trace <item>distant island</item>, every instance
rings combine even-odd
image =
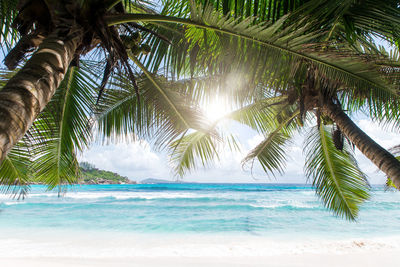
[[[186,182],[180,181],[174,181],[159,179],[152,178],[148,178],[148,179],[141,180],[140,183],[143,184],[171,184],[184,183]]]
[[[95,167],[94,165],[87,162],[81,162],[80,165],[80,171],[79,184],[136,184],[136,182],[128,179],[127,177],[119,175],[120,174],[109,171],[102,170]]]

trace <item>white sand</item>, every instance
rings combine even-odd
[[[142,257],[121,259],[121,258],[94,259],[80,258],[65,258],[61,257],[47,258],[43,257],[33,258],[0,258],[0,266],[9,267],[23,266],[36,267],[79,267],[94,266],[99,267],[118,266],[122,267],[129,266],[191,266],[205,266],[209,267],[214,266],[260,266],[293,267],[323,267],[342,267],[347,266],[355,267],[359,266],[366,267],[398,267],[399,265],[395,257],[400,251],[390,253],[352,253],[344,255],[324,254],[285,255],[264,257],[190,257]]]
[[[117,233],[79,232],[70,233],[66,232],[29,232],[24,233],[0,233],[0,267],[28,266],[33,267],[60,267],[69,266],[73,267],[90,266],[195,266],[288,266],[321,267],[348,266],[357,267],[379,266],[389,267],[400,266],[395,257],[400,253],[400,238],[344,240],[275,240],[270,238],[253,236],[171,235],[137,235]]]

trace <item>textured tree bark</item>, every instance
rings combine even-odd
[[[77,48],[81,42],[83,33],[80,29],[67,31],[64,29],[57,29],[46,38],[20,71],[0,90],[0,164],[8,152],[23,136],[35,119],[39,113],[46,105],[54,94],[60,83],[62,81]]]
[[[22,36],[18,42],[12,50],[8,52],[8,54],[4,59],[4,63],[7,67],[10,70],[14,70],[23,58],[28,51],[36,47],[41,43],[43,39],[43,35],[33,34],[28,34],[30,35]]]
[[[400,162],[389,152],[378,144],[365,133],[345,114],[340,106],[336,105],[331,101],[329,103],[325,103],[323,107],[323,112],[327,115],[337,124],[340,129],[358,149],[392,180],[396,187],[400,190]]]

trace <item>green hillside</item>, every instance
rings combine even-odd
[[[80,162],[80,169],[81,173],[79,181],[81,181],[78,183],[85,184],[124,184],[137,183],[135,182],[130,180],[126,177],[110,171],[101,170],[97,168],[96,168],[91,164],[86,162],[82,162],[81,164]]]

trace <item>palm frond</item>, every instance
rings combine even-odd
[[[2,45],[2,51],[4,56],[9,48],[10,49],[13,44],[17,38],[18,34],[16,30],[12,28],[12,24],[17,14],[17,8],[18,0],[2,0],[0,3],[0,42]]]
[[[210,127],[203,116],[197,105],[190,96],[186,96],[181,93],[182,83],[168,80],[163,76],[151,74],[147,71],[147,75],[140,73],[135,74],[139,91],[139,100],[134,92],[134,88],[127,77],[121,73],[114,76],[109,88],[106,89],[103,97],[97,109],[95,119],[98,123],[100,135],[110,141],[118,141],[119,138],[135,138],[135,136],[142,138],[157,138],[156,144],[163,147],[189,129],[200,129],[207,132]]]
[[[349,42],[354,42],[366,36],[377,36],[397,43],[400,36],[400,27],[398,26],[400,22],[399,15],[398,2],[394,0],[366,0],[361,2],[350,0],[339,1],[319,0],[310,0],[294,12],[291,16],[293,20],[297,20],[301,17],[307,16],[312,20],[316,27],[323,28],[327,30],[329,37],[338,37],[334,35],[344,35]]]
[[[134,62],[143,72],[146,78],[144,79],[145,85],[144,97],[148,103],[151,101],[157,114],[156,122],[157,132],[157,145],[163,146],[166,145],[187,130],[192,129],[203,131],[208,131],[209,127],[207,120],[204,117],[198,106],[193,105],[193,101],[188,97],[183,96],[173,89],[173,82],[169,84],[168,80],[156,76],[150,73],[144,65],[139,62],[136,58],[132,57],[131,58]]]
[[[68,71],[65,78],[50,102],[35,122],[30,132],[34,139],[33,149],[35,160],[33,166],[36,179],[48,185],[50,189],[65,184],[72,184],[77,182],[78,166],[76,153],[86,148],[90,140],[91,135],[89,118],[93,108],[97,85],[84,69],[88,67],[83,64],[80,69],[72,67]]]
[[[152,100],[145,97],[148,83],[142,74],[136,74],[136,79],[139,90],[139,95],[140,99],[138,99],[135,89],[130,80],[124,73],[116,73],[106,89],[95,111],[94,121],[97,123],[99,138],[105,141],[117,142],[124,139],[147,138],[153,138],[157,120],[157,114]]]
[[[344,217],[349,220],[355,220],[358,214],[360,205],[370,197],[370,187],[364,175],[355,163],[350,151],[346,148],[342,151],[336,149],[335,147],[328,127],[321,124],[320,128],[314,127],[312,128],[305,144],[306,148],[306,159],[305,170],[307,178],[312,180],[313,187],[315,187],[317,195],[320,196],[325,206],[334,212],[338,216]]]
[[[252,0],[244,1],[226,0],[218,1],[220,0],[198,1],[176,1],[170,0],[166,2],[163,14],[166,14],[174,16],[183,17],[183,15],[189,15],[190,11],[190,5],[207,4],[222,14],[240,19],[244,19],[250,16],[257,17],[257,21],[275,21],[284,15],[298,8],[308,1],[294,0],[283,0],[279,1],[271,0]]]
[[[198,66],[214,74],[228,73],[233,70],[246,73],[255,86],[259,83],[277,88],[286,88],[293,82],[294,74],[298,75],[300,70],[309,68],[311,65],[318,73],[324,86],[335,89],[344,87],[354,97],[363,98],[373,102],[391,101],[397,97],[397,92],[394,84],[390,83],[385,76],[390,72],[391,77],[399,75],[396,67],[385,66],[385,72],[382,71],[382,55],[376,55],[376,51],[365,50],[364,54],[357,53],[345,44],[331,43],[316,44],[321,38],[322,32],[310,32],[307,25],[299,28],[295,25],[285,26],[286,17],[271,25],[261,24],[254,24],[253,18],[239,21],[222,15],[200,6],[192,9],[191,20],[157,15],[135,14],[116,16],[107,18],[110,24],[122,23],[128,21],[138,21],[164,23],[175,23],[183,26],[181,31],[185,32],[188,45],[182,45],[180,51],[174,50],[176,60],[180,59],[180,62],[168,62],[168,64],[178,64],[184,70],[190,69],[190,61],[196,61]],[[201,41],[208,37],[212,38],[211,47],[209,42]],[[160,55],[151,56],[161,62]]]
[[[284,96],[274,96],[259,100],[255,100],[249,104],[235,110],[229,113],[219,120],[231,119],[248,126],[253,129],[262,134],[273,130],[277,127],[276,122],[277,124],[276,116],[277,114],[287,102],[287,98]]]
[[[31,162],[31,155],[27,144],[25,139],[16,144],[13,148],[8,154],[2,163],[0,167],[0,192],[12,195],[19,198],[24,198],[29,191],[30,187],[29,183],[31,182],[31,168],[30,170]]]
[[[1,67],[0,72],[0,89],[4,87],[4,86],[8,81],[10,79],[17,73],[18,69],[13,70],[3,69]]]
[[[269,121],[267,128],[269,130],[266,139],[264,140],[248,153],[248,155],[243,159],[242,164],[246,165],[250,163],[252,169],[256,159],[260,163],[264,171],[273,175],[275,171],[281,174],[283,173],[285,164],[286,156],[285,147],[289,142],[295,129],[297,128],[295,119],[299,114],[299,110],[291,110],[291,107],[287,107],[283,110],[280,106],[279,111],[275,109],[274,119]]]
[[[122,90],[105,90],[101,99],[97,107],[96,108],[94,120],[97,124],[99,130],[98,132],[101,138],[106,138],[113,142],[121,138],[138,135],[138,131],[143,128],[139,126],[137,131],[134,126],[148,113],[142,113],[140,118],[138,115],[138,100],[134,91],[128,90],[130,89],[134,90],[132,86],[128,85],[129,81],[124,81],[118,82],[118,86],[124,83],[129,86],[120,86]],[[109,84],[114,84],[114,81]],[[145,106],[143,103],[142,108]]]
[[[217,147],[219,142],[221,142],[220,138],[214,134],[212,134],[209,132],[201,132],[197,131],[192,133],[187,134],[176,140],[170,144],[170,150],[172,151],[170,157],[170,161],[173,168],[174,174],[181,177],[187,172],[195,169],[197,164],[197,160],[200,160],[200,163],[204,166],[216,157],[218,158],[218,151]]]
[[[163,8],[160,14],[171,17],[176,17],[189,19],[191,17],[192,7],[200,6],[212,8],[218,13],[238,20],[242,20],[252,16],[256,24],[261,23],[266,21],[273,22],[277,20],[281,17],[303,5],[307,1],[297,0],[283,0],[279,2],[272,0],[250,0],[246,1],[228,0],[211,0],[206,2],[185,0],[186,1],[177,1],[169,0],[164,2]],[[153,22],[151,24],[147,24],[147,28],[155,25],[154,29],[166,36],[171,40],[172,45],[169,46],[158,38],[150,37],[149,42],[152,48],[152,54],[146,59],[147,65],[152,71],[160,69],[157,68],[162,61],[161,59],[165,57],[165,68],[179,76],[181,71],[185,72],[188,71],[182,61],[186,56],[190,57],[191,72],[194,72],[196,61],[196,51],[189,53],[181,53],[182,50],[188,50],[189,44],[183,38],[185,34],[181,27],[174,25],[167,25],[164,23]],[[154,55],[154,61],[150,58]]]
[[[388,177],[386,177],[385,190],[394,189],[398,189],[391,179]],[[400,144],[389,149],[389,152],[393,153],[395,155],[399,155],[400,153]],[[396,159],[400,161],[400,156],[397,156]]]

